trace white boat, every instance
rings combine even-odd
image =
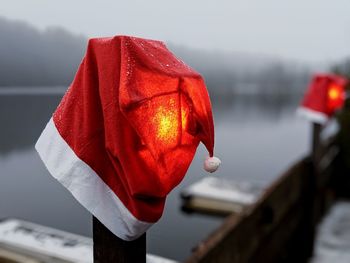
[[[91,238],[86,237],[32,223],[26,221],[15,219],[8,219],[0,221],[0,262],[13,263],[93,263],[93,242]],[[147,263],[176,263],[175,261],[149,254],[147,254]]]
[[[213,177],[205,177],[188,187],[181,192],[181,196],[183,199],[183,208],[188,211],[196,211],[208,213],[219,214],[242,213],[244,209],[254,204],[263,193],[264,189],[262,186],[249,182],[240,182],[228,179]]]

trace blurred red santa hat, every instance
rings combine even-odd
[[[347,80],[343,77],[337,75],[331,74],[315,74],[312,79],[305,94],[301,104],[298,109],[298,114],[302,115],[313,122],[323,124],[333,115],[335,111],[343,106],[345,99],[345,87],[347,84]]]
[[[140,236],[155,222],[161,217],[167,195],[183,178],[194,156],[198,144],[201,140],[209,152],[209,157],[205,162],[205,169],[211,172],[215,171],[220,164],[220,160],[213,156],[214,142],[214,129],[211,105],[203,78],[195,71],[173,55],[162,42],[126,36],[118,36],[110,38],[90,39],[86,54],[70,87],[37,142],[36,149],[51,174],[65,186],[77,200],[117,236],[125,240],[132,240]]]

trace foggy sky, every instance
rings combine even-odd
[[[288,1],[274,0],[227,0],[223,1],[189,0],[168,1],[164,0],[130,0],[126,1],[106,0],[62,0],[58,1],[38,0],[0,0],[0,15],[12,19],[21,19],[43,29],[49,26],[61,26],[75,33],[84,34],[90,37],[120,34],[133,35],[161,40],[191,47],[213,50],[231,51],[264,54],[296,59],[307,62],[332,62],[350,55],[350,0],[292,0]]]

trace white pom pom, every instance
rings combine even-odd
[[[218,158],[214,156],[212,157],[207,157],[204,163],[204,169],[208,172],[212,173],[216,171],[220,165],[221,164],[221,160]]]

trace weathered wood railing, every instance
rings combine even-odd
[[[326,211],[333,198],[330,182],[332,171],[332,163],[338,152],[336,147],[329,143],[323,145],[320,141],[319,136],[321,127],[314,124],[313,131],[312,154],[294,165],[274,183],[268,189],[256,204],[246,210],[244,214],[233,214],[227,217],[221,226],[195,248],[191,256],[187,259],[185,263],[210,262],[222,263],[247,262],[262,263],[277,262],[307,262],[313,251],[315,231],[317,224]]]
[[[199,262],[282,262],[303,262],[300,260],[311,255],[313,240],[313,199],[315,188],[315,183],[312,164],[309,158],[301,161],[294,166],[282,176],[269,188],[256,205],[247,210],[244,214],[240,215],[233,214],[229,216],[221,226],[204,241],[197,246],[192,255],[186,262],[190,263]],[[293,258],[289,257],[293,254]]]

